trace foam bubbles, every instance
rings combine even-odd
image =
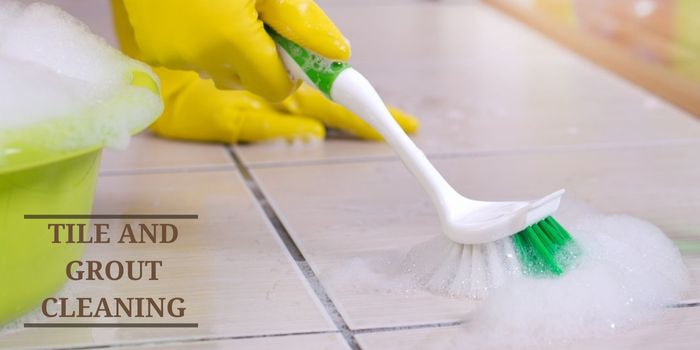
[[[664,307],[678,302],[688,286],[688,275],[677,250],[659,229],[649,223],[627,216],[606,216],[590,214],[585,220],[571,222],[572,231],[586,255],[577,267],[559,279],[549,280],[520,278],[495,291],[473,318],[472,331],[487,329],[499,335],[493,338],[505,343],[517,343],[554,340],[603,334],[623,328],[628,328],[650,320],[662,311]]]
[[[647,322],[662,313],[665,307],[679,302],[689,285],[689,276],[678,250],[659,228],[648,222],[627,215],[605,215],[582,203],[565,200],[556,216],[558,221],[567,228],[577,242],[582,252],[572,269],[559,278],[531,278],[515,273],[497,288],[492,288],[477,296],[486,296],[476,312],[465,316],[465,331],[452,344],[500,348],[549,343],[606,334]],[[444,259],[446,264],[452,266],[444,240],[438,237],[409,252],[383,253],[382,257],[361,257],[355,259],[342,269],[327,274],[331,288],[369,288],[399,295],[427,289],[436,294],[447,297],[469,298],[475,296],[471,291],[455,293],[455,276],[434,268],[436,259]],[[416,268],[405,269],[406,261],[410,261]],[[342,276],[352,276],[345,281]]]
[[[158,95],[149,89],[131,84],[134,72],[142,72],[151,78],[157,87],[157,78],[147,65],[128,58],[105,43],[103,39],[91,33],[86,26],[55,6],[38,3],[23,5],[13,1],[3,1],[0,5],[0,111],[0,158],[27,149],[36,149],[68,151],[105,144],[117,147],[124,147],[128,141],[129,134],[147,126],[162,111],[162,104]]]

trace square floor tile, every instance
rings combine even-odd
[[[627,213],[650,221],[660,226],[671,238],[700,241],[700,220],[697,215],[700,205],[699,166],[700,145],[684,146],[644,147],[613,150],[587,150],[495,156],[465,157],[436,160],[436,165],[459,192],[486,200],[531,199],[565,187],[570,197],[587,202],[607,212]],[[354,257],[370,255],[385,251],[404,250],[440,232],[439,222],[429,200],[405,168],[397,161],[341,164],[324,164],[253,169],[253,173],[273,207],[322,281],[327,274]],[[466,302],[437,297],[429,294],[406,297],[376,293],[357,294],[350,291],[336,291],[329,287],[329,293],[350,326],[354,329],[440,322],[456,320],[473,306]]]
[[[370,6],[327,6],[326,10],[352,42],[353,54],[351,61],[378,89],[388,103],[397,105],[418,116],[423,126],[413,138],[427,154],[455,154],[481,152],[501,152],[536,148],[628,144],[685,139],[700,139],[700,121],[628,82],[576,55],[505,15],[477,2],[465,2],[460,4],[412,3]],[[386,144],[335,139],[319,145],[283,147],[279,143],[237,146],[245,162],[249,164],[383,157],[394,156]]]
[[[183,297],[186,309],[184,317],[115,319],[111,322],[197,322],[200,328],[172,329],[23,329],[10,330],[0,335],[0,348],[30,348],[40,346],[88,346],[175,339],[232,336],[250,336],[336,330],[326,313],[245,185],[236,171],[216,171],[212,172],[110,176],[99,178],[94,214],[199,214],[199,220],[135,220],[127,222],[155,224],[164,222],[178,224],[178,240],[171,244],[95,244],[87,246],[83,260],[163,260],[163,267],[159,269],[157,281],[79,281],[68,283],[60,295],[73,298],[85,296],[94,297]],[[127,220],[94,220],[100,223],[108,223],[120,232]],[[35,313],[28,322],[56,322],[58,319],[46,319]],[[109,319],[83,319],[82,322],[109,322]]]
[[[531,346],[517,346],[518,349],[644,349],[697,349],[700,345],[700,340],[697,336],[697,331],[700,326],[700,308],[694,308],[671,309],[666,314],[654,321],[634,329],[623,331],[613,335],[589,339],[577,339],[573,342]],[[484,349],[497,348],[482,345],[460,338],[470,333],[467,327],[455,327],[432,328],[371,333],[357,335],[356,338],[363,349],[367,350],[380,349],[384,350],[401,349],[464,349],[473,348]]]
[[[110,174],[148,170],[169,171],[178,171],[206,167],[229,167],[234,168],[234,164],[224,146],[219,144],[200,143],[171,140],[158,137],[148,132],[143,132],[137,136],[133,137],[127,149],[123,150],[117,150],[105,149],[100,172]]]

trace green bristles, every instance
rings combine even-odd
[[[565,270],[574,260],[578,253],[578,248],[575,242],[566,230],[555,220],[551,216],[526,228],[513,236],[513,242],[520,258],[524,273],[530,275],[561,275]]]

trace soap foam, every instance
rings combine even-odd
[[[162,111],[162,103],[157,95],[145,88],[131,85],[132,71],[147,73],[157,84],[157,78],[147,65],[128,58],[110,46],[101,38],[91,33],[87,27],[55,6],[38,3],[25,5],[12,1],[3,1],[0,5],[0,110],[0,157],[23,147],[67,151],[104,144],[123,148],[128,141],[129,134],[148,125]]]
[[[625,215],[605,215],[582,203],[565,199],[556,218],[572,235],[582,250],[576,264],[560,278],[532,278],[516,274],[498,288],[491,291],[474,313],[467,315],[460,338],[452,342],[459,347],[478,344],[482,347],[514,347],[602,335],[641,324],[658,316],[664,308],[680,301],[683,293],[689,287],[689,277],[678,250],[659,228],[648,222]],[[322,275],[330,288],[357,289],[404,295],[427,289],[434,293],[447,297],[470,298],[470,294],[455,295],[451,277],[442,277],[437,273],[433,275],[434,280],[426,284],[423,269],[406,269],[407,264],[428,266],[445,257],[443,251],[450,242],[445,238],[437,237],[408,253],[395,252],[352,259],[342,268]]]
[[[519,278],[499,289],[488,299],[470,322],[471,332],[490,330],[493,335],[492,340],[511,345],[599,335],[632,327],[652,319],[666,307],[680,301],[683,293],[689,287],[689,277],[678,250],[659,228],[647,222],[625,215],[607,216],[587,210],[584,215],[572,220],[562,218],[562,223],[569,228],[584,253],[578,265],[559,279],[535,279]]]

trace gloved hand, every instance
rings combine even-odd
[[[211,80],[201,79],[196,73],[155,68],[156,73],[160,76],[165,106],[164,114],[150,127],[156,134],[166,137],[180,139],[231,143],[260,141],[279,138],[291,139],[296,138],[315,138],[322,139],[325,135],[324,125],[342,130],[365,139],[377,140],[382,138],[372,127],[343,107],[329,100],[319,92],[303,84],[294,94],[280,103],[273,104],[258,96],[246,91],[238,90],[218,90]],[[405,131],[411,133],[418,129],[418,120],[396,109],[389,109]]]
[[[280,101],[290,94],[294,87],[277,53],[275,44],[265,31],[263,22],[271,26],[275,31],[305,47],[331,59],[347,60],[351,54],[348,42],[321,9],[311,0],[282,1],[278,0],[124,0],[124,4],[143,60],[152,65],[181,70],[193,70],[213,79],[217,87],[227,89],[237,88],[241,85],[246,89],[271,101]]]

